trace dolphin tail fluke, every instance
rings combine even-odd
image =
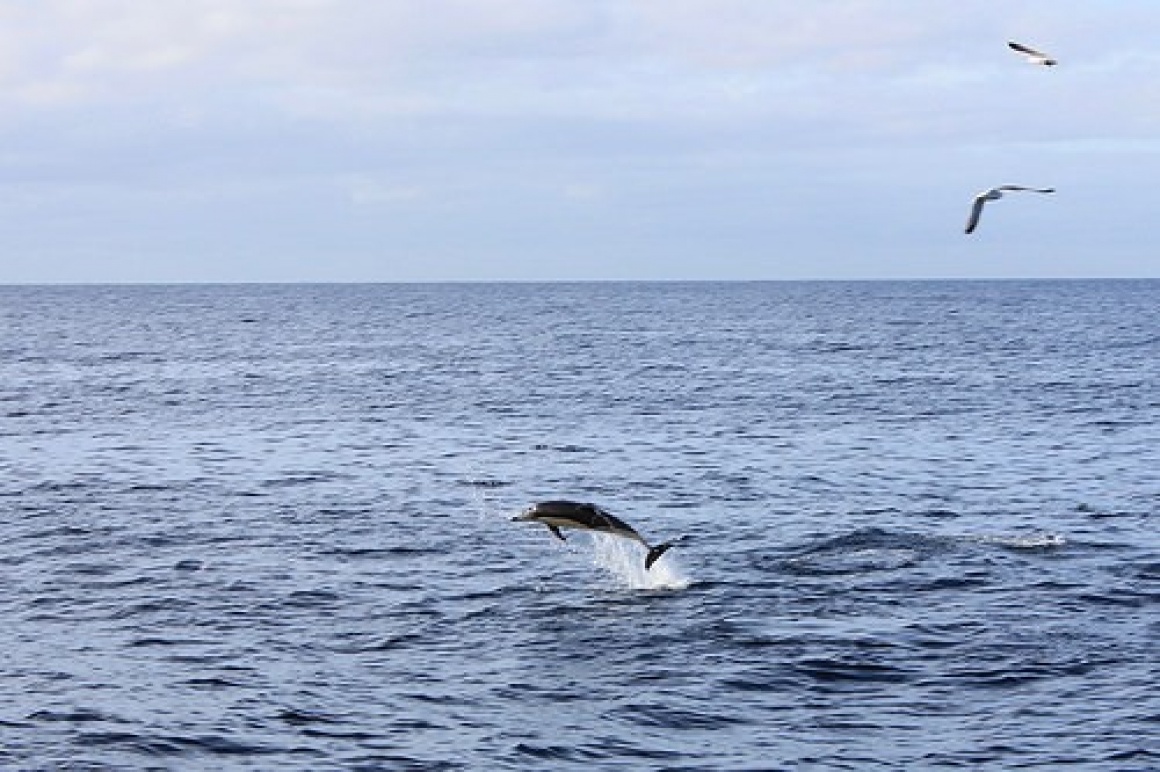
[[[650,548],[645,559],[645,567],[648,571],[654,563],[667,551],[677,543],[673,540],[659,545],[655,547]]]

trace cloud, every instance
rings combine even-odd
[[[376,247],[465,255],[473,248],[525,253],[521,265],[553,270],[532,254],[548,243],[581,255],[608,254],[602,267],[633,273],[624,255],[656,249],[641,265],[665,265],[664,248],[688,255],[723,242],[751,259],[774,240],[829,253],[895,238],[932,207],[952,209],[957,233],[961,197],[1016,172],[1081,180],[1098,173],[1130,185],[1152,163],[1160,115],[1160,57],[1151,32],[1160,26],[1160,9],[1150,0],[1120,0],[1115,6],[1083,0],[975,0],[492,0],[168,0],[154,4],[128,0],[0,0],[0,213],[29,231],[25,242],[76,250],[83,244],[137,246],[156,233],[160,244],[272,245],[285,254],[333,239],[357,250]],[[1043,46],[1062,59],[1053,71],[1024,66],[1005,49],[1008,37]],[[100,238],[53,241],[53,234],[80,223]],[[913,236],[928,245],[932,233],[918,228]]]
[[[1002,46],[1007,28],[1031,28],[1030,17],[1049,29],[1062,48],[1082,30],[1060,28],[1059,16],[1027,9],[1059,8],[1058,3],[1023,3],[1019,12],[993,0],[980,5],[902,0],[817,0],[811,3],[741,0],[392,0],[370,3],[347,0],[177,0],[147,4],[123,0],[42,0],[36,3],[0,1],[0,104],[7,103],[8,120],[22,109],[67,109],[122,104],[170,115],[214,117],[215,113],[236,114],[238,95],[254,110],[300,119],[372,126],[401,117],[555,119],[663,124],[678,121],[714,124],[783,119],[812,128],[814,120],[857,120],[872,133],[878,118],[889,135],[912,123],[916,136],[927,128],[923,112],[937,128],[940,110],[954,105],[945,97],[970,88],[1000,96],[991,86],[1008,66]],[[1154,48],[1134,46],[1130,35],[1127,44],[1094,56],[1114,73],[1155,69]],[[1108,20],[1090,12],[1082,21],[1109,29]],[[907,103],[916,117],[899,121]],[[1130,17],[1147,13],[1129,2]],[[930,110],[931,98],[945,102]]]
[[[178,2],[161,6],[99,0],[93,3],[49,0],[38,4],[7,2],[0,5],[0,48],[7,52],[0,75],[0,95],[13,104],[64,106],[100,99],[123,98],[141,90],[156,87],[163,76],[208,59],[231,30],[221,4]],[[46,100],[43,95],[56,95]]]

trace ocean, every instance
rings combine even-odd
[[[0,616],[4,621],[0,693],[0,770],[683,770],[1160,770],[1160,280],[1111,281],[657,283],[0,287]],[[510,519],[544,498],[593,502],[632,524],[650,541],[681,540],[648,572],[639,544],[575,531],[561,543],[544,526]]]

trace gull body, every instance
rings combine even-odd
[[[1054,188],[1039,188],[1014,185],[1001,185],[981,192],[974,198],[965,231],[968,234],[972,233],[977,227],[985,204],[989,201],[997,201],[1003,197],[1005,193],[1015,191],[1022,191],[1048,194],[1056,192]]]

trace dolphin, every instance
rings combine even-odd
[[[621,537],[641,543],[648,551],[644,561],[646,570],[650,569],[653,563],[675,544],[676,540],[663,543],[653,547],[631,526],[594,504],[559,500],[537,503],[511,520],[516,521],[542,522],[559,540],[566,540],[560,529],[587,530]]]

